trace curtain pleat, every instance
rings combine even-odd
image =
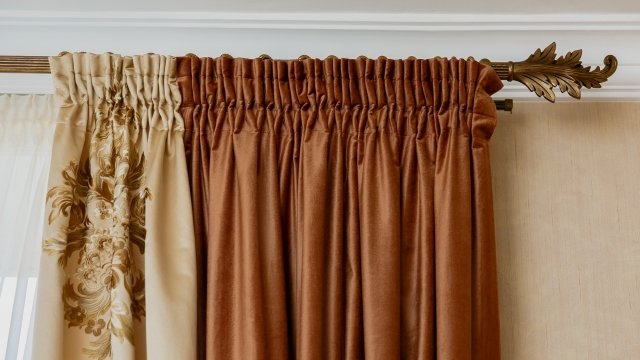
[[[147,130],[145,151],[146,161],[146,185],[151,197],[146,206],[146,213],[145,286],[147,359],[196,359],[196,277],[194,231],[183,141],[184,123],[178,111],[181,100],[176,78],[176,58],[157,55],[132,56],[127,78],[129,88],[133,89],[130,96],[135,112],[140,116],[143,128]]]
[[[183,122],[177,111],[181,101],[175,78],[175,58],[156,55],[129,57],[111,54],[69,53],[50,58],[56,98],[60,104],[47,197],[47,225],[44,238],[38,291],[34,359],[187,359],[195,357],[195,279],[193,228],[182,142]]]
[[[178,81],[182,98],[180,112],[185,122],[185,144],[193,207],[198,275],[199,350],[202,358],[213,359],[499,359],[499,335],[495,247],[488,145],[497,120],[491,95],[503,85],[493,70],[476,62],[454,59],[310,59],[291,61],[223,57],[217,58],[178,58]]]

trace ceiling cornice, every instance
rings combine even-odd
[[[307,30],[407,31],[583,31],[587,30],[604,31],[617,31],[640,30],[640,14],[532,14],[528,15],[516,14],[458,14],[444,13],[440,14],[380,13],[353,13],[347,12],[321,13],[315,12],[281,13],[217,12],[134,12],[94,11],[22,11],[0,10],[0,25],[29,26],[131,27],[196,28]]]
[[[0,42],[2,55],[53,55],[62,50],[100,52],[109,51],[125,54],[153,52],[178,55],[190,52],[200,55],[216,56],[224,52],[237,56],[253,57],[265,52],[276,58],[292,58],[302,54],[321,57],[333,54],[346,57],[386,55],[391,58],[444,56],[474,56],[478,59],[485,57],[495,61],[524,60],[536,47],[544,47],[552,41],[557,41],[559,54],[578,48],[584,49],[583,60],[586,65],[599,65],[606,54],[613,53],[619,61],[618,71],[599,89],[582,91],[583,99],[601,101],[640,100],[640,47],[630,46],[640,38],[640,13],[616,14],[487,14],[325,13],[173,12],[53,11],[16,11],[0,10]],[[0,92],[51,92],[51,80],[46,76],[3,74],[0,78]],[[538,100],[520,84],[507,84],[495,98],[513,98],[517,100]]]

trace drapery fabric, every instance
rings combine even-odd
[[[185,139],[194,213],[200,296],[199,310],[204,337],[199,342],[207,359],[436,359],[440,360],[499,359],[499,330],[489,144],[496,122],[496,109],[490,96],[503,85],[493,70],[476,62],[453,59],[306,59],[295,61],[276,61],[268,59],[237,59],[226,56],[215,58],[178,58],[178,81],[182,97],[181,113],[185,121]]]
[[[196,282],[193,225],[183,142],[183,121],[178,112],[180,97],[176,81],[176,58],[150,54],[130,57],[112,54],[67,53],[50,59],[56,98],[60,105],[47,195],[46,227],[42,244],[43,252],[40,269],[34,339],[34,359],[195,359],[196,335]]]
[[[51,153],[56,107],[52,95],[15,95],[1,94],[0,99],[0,359],[31,359],[31,342],[34,304],[40,255],[40,240],[42,236],[45,198]]]

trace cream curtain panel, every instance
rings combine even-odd
[[[181,99],[176,82],[176,58],[154,55],[127,57],[111,54],[68,53],[50,59],[56,97],[60,105],[47,196],[46,221],[36,309],[34,359],[193,359],[196,355],[196,284],[193,224],[183,142],[183,120],[177,112]]]
[[[52,95],[0,95],[0,359],[29,359],[31,355],[30,341],[32,330],[34,302],[36,290],[44,214],[44,209],[41,205],[45,200],[55,120],[55,105]]]

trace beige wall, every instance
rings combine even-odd
[[[503,360],[640,359],[640,103],[602,103],[572,102],[553,104],[516,103],[513,114],[501,113],[497,130],[492,140],[492,161],[498,253]]]

